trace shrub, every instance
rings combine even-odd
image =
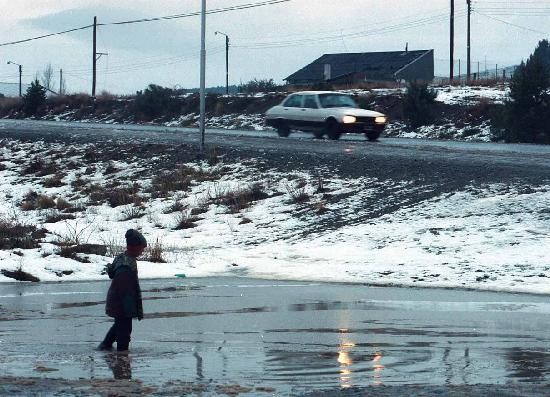
[[[29,116],[37,114],[46,103],[46,89],[41,85],[37,79],[33,82],[32,82],[23,98],[23,109],[26,115]]]
[[[416,128],[430,123],[433,119],[432,108],[438,93],[432,89],[428,88],[427,84],[421,83],[411,82],[403,99],[403,114],[408,123],[411,128]]]
[[[503,121],[505,131],[503,138],[510,142],[529,142],[550,143],[550,46],[548,40],[542,40],[528,60],[517,68],[513,76],[510,86],[510,99],[505,106]]]
[[[136,113],[140,113],[151,119],[167,114],[175,113],[178,109],[178,102],[172,89],[159,86],[151,83],[144,91],[138,91],[134,103]]]

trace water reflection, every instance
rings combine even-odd
[[[341,388],[349,388],[353,386],[352,380],[353,376],[351,367],[353,363],[352,359],[349,352],[355,345],[349,338],[348,331],[347,329],[341,329],[339,336],[340,342],[338,350],[338,358],[337,360],[340,366],[340,375],[339,379]]]
[[[531,381],[544,380],[550,372],[550,352],[546,351],[526,350],[519,348],[512,348],[507,351],[506,355],[509,365],[509,372],[508,377],[514,378],[527,379]]]
[[[132,377],[131,359],[127,352],[114,352],[105,354],[105,359],[108,366],[111,370],[115,379],[119,380],[122,379],[131,379]]]

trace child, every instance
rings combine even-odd
[[[112,282],[107,294],[106,307],[106,314],[114,319],[114,323],[107,333],[103,341],[98,347],[98,350],[111,350],[114,342],[117,341],[117,351],[127,351],[129,346],[131,331],[132,333],[132,318],[143,319],[143,313],[141,293],[138,277],[138,273],[136,258],[142,254],[147,245],[146,240],[142,234],[136,230],[130,228],[125,235],[127,246],[127,251],[119,255],[114,259],[113,263],[107,266],[107,273]]]

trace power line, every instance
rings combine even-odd
[[[209,10],[205,13],[210,14],[215,14],[248,9],[259,7],[284,3],[289,2],[294,0],[268,0],[254,3],[247,3],[228,7]],[[191,17],[201,15],[200,11],[188,13],[172,15],[168,16],[125,21],[122,21],[110,23],[102,23],[96,25],[98,26],[107,26],[131,24],[166,20],[170,20]],[[0,47],[5,46],[18,44],[32,41],[54,36],[61,35],[91,28],[95,25],[88,25],[77,28],[70,29],[62,31],[15,41],[3,43],[0,44]]]
[[[54,36],[61,35],[72,32],[88,29],[92,27],[94,25],[88,25],[83,27],[75,28],[55,33],[48,34],[34,37],[26,39],[16,41],[8,42],[0,44],[0,47],[5,46],[18,44],[45,38]]]
[[[502,23],[508,25],[521,29],[539,34],[543,34],[547,36],[550,36],[549,32],[545,32],[530,28],[516,24],[506,21],[477,11],[473,11],[477,14],[485,17]]]
[[[315,36],[307,38],[302,38],[293,40],[275,41],[260,42],[248,44],[237,44],[232,46],[236,48],[257,49],[278,48],[285,47],[300,46],[309,43],[317,43],[324,42],[339,41],[343,38],[360,38],[375,35],[385,34],[410,29],[444,21],[448,18],[448,14],[440,14],[432,17],[422,18],[410,21],[378,28],[343,34],[340,33],[323,37]],[[464,12],[457,13],[459,17],[463,17],[466,13]]]

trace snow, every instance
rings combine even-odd
[[[503,104],[508,97],[510,92],[508,85],[501,85],[493,87],[475,86],[456,86],[434,87],[437,94],[436,100],[451,105],[474,105],[483,100],[494,103]]]
[[[83,263],[60,256],[56,242],[63,239],[79,239],[81,243],[101,244],[121,250],[124,232],[130,227],[141,229],[151,245],[161,243],[167,263],[139,262],[140,278],[169,278],[181,272],[191,277],[235,275],[255,278],[364,283],[378,285],[436,287],[550,294],[550,211],[550,185],[535,188],[495,184],[465,188],[461,191],[432,198],[378,217],[372,217],[361,204],[382,192],[414,193],[417,187],[406,181],[381,181],[365,178],[351,179],[333,178],[322,182],[329,194],[347,197],[333,203],[327,202],[321,193],[317,193],[318,178],[307,173],[283,174],[273,170],[260,173],[254,162],[209,166],[205,164],[188,164],[214,174],[224,167],[225,171],[217,180],[194,183],[190,191],[163,198],[149,198],[145,205],[145,217],[123,221],[130,206],[91,205],[83,198],[76,199],[69,183],[85,172],[86,166],[79,159],[91,145],[70,146],[75,154],[56,163],[73,160],[82,167],[66,171],[63,187],[47,188],[40,183],[47,177],[22,176],[20,171],[29,161],[29,152],[39,153],[45,159],[57,152],[65,153],[70,149],[62,144],[28,143],[1,141],[0,159],[5,168],[0,174],[0,217],[46,228],[48,233],[40,248],[0,250],[0,269],[15,270],[19,268],[46,281],[68,281],[106,279],[100,272],[113,257],[85,255],[91,263]],[[52,223],[43,223],[49,210],[22,211],[18,204],[29,190],[66,199],[82,206],[75,219]],[[228,192],[246,188],[257,182],[261,182],[269,196],[236,213],[231,213],[215,200]],[[130,165],[121,161],[113,163],[118,171],[105,176],[105,164],[96,167],[95,172],[86,176],[90,181],[104,185],[110,180],[131,180],[133,176],[162,158],[156,156],[148,160],[142,159]],[[188,209],[205,206],[206,210],[192,229],[174,230],[179,213],[165,213],[176,200]],[[343,225],[333,231],[314,227],[333,211],[338,211]],[[307,203],[295,203],[291,195],[305,191],[310,198]],[[0,275],[0,281],[7,282],[14,280]],[[141,181],[145,187],[151,182],[146,179]],[[60,276],[64,270],[73,273]],[[305,229],[314,231],[304,236]],[[245,217],[251,222],[242,223]],[[324,207],[327,212],[317,211]]]

